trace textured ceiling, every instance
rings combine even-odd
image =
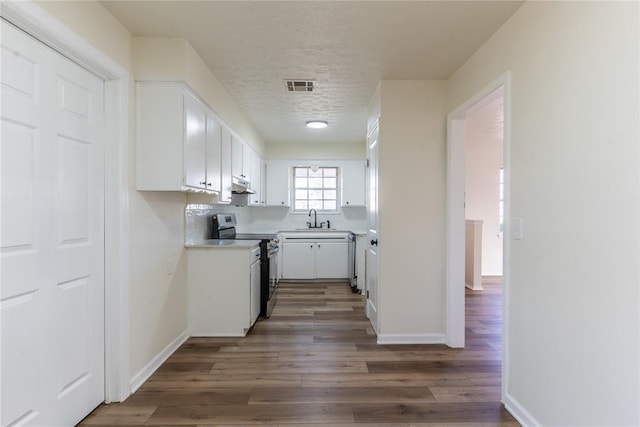
[[[475,1],[148,1],[102,1],[103,5],[136,36],[178,37],[188,39],[217,77],[235,99],[267,143],[362,143],[365,139],[367,105],[379,81],[383,79],[446,79],[505,22],[523,2],[519,1]],[[290,93],[286,91],[285,79],[304,79],[317,81],[317,91],[310,93]],[[312,118],[329,121],[329,129],[309,130],[303,125]]]

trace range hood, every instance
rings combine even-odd
[[[234,176],[232,179],[232,194],[255,194],[255,191],[250,188],[250,182]]]

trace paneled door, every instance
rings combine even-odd
[[[368,176],[367,183],[368,231],[368,246],[366,256],[366,313],[376,333],[379,333],[378,316],[378,160],[379,136],[378,123],[369,132],[367,139]]]
[[[2,93],[0,117],[1,189],[0,279],[1,365],[1,426],[73,426],[104,400],[104,226],[103,81],[3,20],[1,26],[1,75]]]

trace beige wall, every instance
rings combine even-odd
[[[357,160],[366,158],[366,146],[364,140],[361,144],[303,144],[269,143],[266,147],[266,159],[273,160],[280,159],[284,160],[291,159],[314,160],[326,159],[343,160]]]
[[[511,184],[512,216],[523,218],[524,240],[511,242],[511,280],[509,318],[509,345],[508,398],[520,404],[541,425],[639,425],[639,373],[639,228],[640,208],[639,204],[638,57],[638,2],[526,2],[501,29],[451,78],[448,105],[450,111],[507,70],[512,72]]]
[[[380,94],[379,175],[379,331],[381,335],[444,334],[445,268],[445,112],[446,81],[382,81]],[[373,101],[371,109],[375,109],[377,101]]]

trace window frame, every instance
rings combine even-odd
[[[296,198],[296,190],[300,189],[309,190],[335,190],[336,194],[335,201],[336,205],[335,209],[316,209],[317,213],[330,214],[339,213],[340,209],[341,183],[341,167],[334,165],[310,166],[312,165],[294,165],[291,169],[292,188],[291,199],[292,213],[305,214],[315,208],[308,208],[304,209],[296,207],[296,200],[305,200]],[[313,188],[308,186],[306,187],[296,187],[296,169],[306,169],[308,172],[316,168],[319,169],[335,169],[336,173],[335,175],[336,183],[335,189],[331,187]],[[335,199],[327,199],[323,198],[322,201],[327,200],[333,201]],[[307,203],[310,201],[307,194]],[[309,176],[307,172],[307,177]]]

